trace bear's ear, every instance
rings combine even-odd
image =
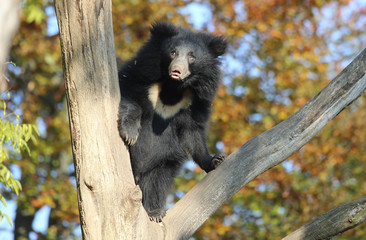
[[[223,36],[217,36],[211,35],[208,42],[208,48],[211,53],[216,57],[223,55],[226,51],[227,47],[227,41],[225,40]]]
[[[153,24],[150,30],[151,34],[151,38],[155,38],[161,40],[163,40],[174,36],[178,34],[179,32],[177,27],[170,23],[166,22],[158,22]]]

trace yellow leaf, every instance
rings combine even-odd
[[[257,24],[257,28],[260,32],[264,32],[267,31],[268,27],[267,25],[262,22],[260,22]]]
[[[319,64],[318,63],[317,68],[319,72],[324,72],[325,70],[325,64]]]

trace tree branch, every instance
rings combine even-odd
[[[226,201],[230,198],[238,191],[257,176],[280,163],[297,151],[311,139],[330,121],[345,108],[362,94],[366,88],[366,48],[332,81],[319,93],[292,116],[269,130],[259,135],[246,143],[230,155],[224,163],[217,169],[211,172],[193,188],[167,212],[167,216],[162,220],[166,230],[166,239],[187,239]]]
[[[162,239],[164,234],[166,239],[187,239],[226,201],[246,184],[261,173],[278,164],[298,150],[341,111],[364,92],[366,87],[366,54],[365,50],[338,76],[323,90],[296,113],[288,119],[246,143],[228,157],[220,167],[210,173],[168,211],[167,215],[163,220],[162,227],[158,224],[150,222],[141,204],[141,192],[134,184],[128,153],[117,131],[117,111],[120,98],[118,85],[113,38],[110,0],[82,1],[56,0],[55,5],[60,31],[60,38],[62,50],[64,74],[66,82],[72,143],[78,191],[78,198],[82,230],[84,239]]]
[[[341,205],[322,215],[318,217],[284,238],[282,240],[297,240],[328,239],[346,231],[357,226],[362,223],[366,221],[366,197],[365,197],[353,202]]]

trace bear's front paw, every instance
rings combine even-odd
[[[162,218],[166,215],[166,211],[165,210],[157,209],[156,210],[150,211],[149,210],[148,214],[150,221],[153,221],[158,223],[162,222]]]
[[[125,142],[127,144],[130,146],[134,145],[136,142],[139,136],[138,127],[129,126],[125,124],[124,123],[123,125],[121,120],[118,120],[118,127],[119,133],[122,138]]]
[[[216,169],[225,159],[226,156],[223,154],[216,154],[211,160],[211,165],[212,169]]]

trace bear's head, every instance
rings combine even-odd
[[[227,46],[227,42],[223,37],[205,33],[195,33],[185,28],[177,27],[170,23],[161,22],[163,23],[155,23],[151,29],[151,41],[157,43],[160,49],[161,57],[161,66],[162,76],[167,75],[173,80],[185,82],[193,82],[201,78],[210,78],[210,76],[217,76],[217,73],[219,64],[218,57],[225,53]]]

